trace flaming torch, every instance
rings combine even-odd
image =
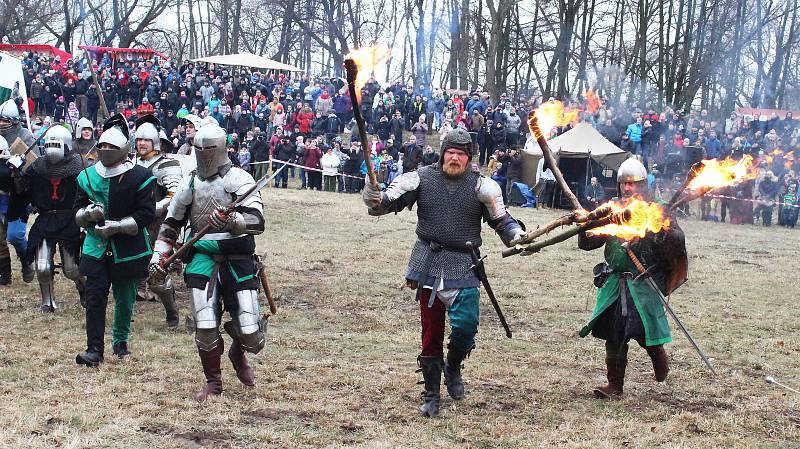
[[[529,115],[528,120],[528,125],[531,132],[542,151],[544,157],[552,171],[564,195],[566,195],[572,206],[575,211],[582,211],[583,209],[578,200],[567,184],[560,170],[544,135],[542,131],[543,129],[550,133],[553,128],[566,125],[577,121],[579,112],[577,109],[565,109],[563,105],[560,101],[550,101],[543,104]]]
[[[645,237],[648,232],[657,233],[669,228],[671,222],[661,205],[647,201],[640,197],[635,196],[618,202],[609,202],[600,207],[609,207],[613,214],[619,215],[623,212],[627,212],[626,219],[597,228],[587,230],[587,234],[594,235],[614,236],[627,241]]]
[[[757,172],[752,155],[746,155],[740,160],[728,158],[721,161],[716,159],[703,160],[694,164],[688,174],[685,182],[672,198],[667,209],[672,210],[688,202],[698,198],[715,189],[732,186],[748,180],[756,178]],[[689,189],[690,193],[680,198],[684,191]]]
[[[391,51],[387,46],[373,46],[362,49],[353,50],[347,55],[344,63],[347,76],[348,87],[351,99],[355,121],[357,125],[369,181],[373,187],[378,188],[378,184],[369,150],[365,123],[360,110],[361,90],[375,69],[388,61]]]

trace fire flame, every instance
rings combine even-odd
[[[391,55],[391,49],[384,45],[377,45],[359,49],[355,49],[346,55],[345,59],[350,59],[354,61],[358,69],[355,84],[357,99],[360,103],[361,97],[361,91],[363,87],[378,67],[386,64]]]
[[[627,241],[637,238],[643,238],[648,232],[657,233],[669,228],[671,222],[669,217],[665,215],[663,207],[657,203],[649,202],[638,196],[634,196],[617,202],[611,201],[598,207],[608,207],[612,209],[612,213],[621,217],[620,223],[613,223],[586,231],[591,235],[614,236]],[[629,219],[622,218],[625,210],[631,214]]]
[[[587,101],[587,109],[589,113],[593,114],[599,110],[601,105],[600,99],[596,92],[592,89],[588,89],[584,92],[584,96]]]
[[[576,108],[566,108],[561,101],[554,100],[546,102],[539,106],[529,118],[528,122],[529,128],[536,139],[544,135],[548,138],[554,128],[565,126],[578,121],[580,111]],[[538,118],[538,130],[534,123],[534,117]]]
[[[686,187],[691,190],[702,189],[707,190],[730,186],[752,179],[756,179],[757,173],[752,155],[745,155],[741,160],[737,161],[729,157],[721,161],[717,159],[703,160],[701,168],[694,178]]]

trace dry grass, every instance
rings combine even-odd
[[[625,398],[607,403],[591,398],[590,387],[604,380],[602,342],[576,336],[594,304],[590,270],[602,254],[578,251],[574,240],[533,257],[500,259],[501,242],[485,230],[489,275],[516,337],[507,341],[488,302],[484,301],[477,349],[465,365],[468,398],[457,404],[446,398],[440,419],[426,420],[415,415],[419,388],[414,370],[419,341],[418,313],[411,291],[399,289],[413,238],[414,214],[368,218],[357,196],[273,189],[265,193],[269,232],[259,239],[259,251],[270,253],[271,278],[281,309],[270,325],[268,347],[253,359],[259,385],[250,392],[239,385],[227,361],[224,366],[225,394],[201,406],[188,399],[203,381],[191,335],[166,331],[159,303],[138,303],[131,345],[135,357],[124,363],[110,358],[98,371],[75,366],[74,355],[84,347],[83,313],[65,278],[57,278],[63,307],[56,316],[37,313],[38,287],[21,284],[17,272],[13,288],[4,288],[0,309],[0,447],[115,447],[138,448],[210,447],[481,447],[652,448],[717,447],[798,448],[800,439],[800,399],[763,382],[768,373],[796,386],[800,383],[800,327],[795,310],[798,231],[684,221],[691,258],[691,280],[673,298],[675,308],[714,360],[722,377],[713,381],[682,335],[674,331],[675,342],[668,347],[673,369],[666,384],[655,384],[644,350],[632,349]],[[528,224],[542,223],[556,216],[550,212],[514,209]],[[182,315],[189,309],[184,295],[181,301]]]

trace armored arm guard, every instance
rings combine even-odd
[[[397,212],[407,207],[411,208],[416,201],[416,196],[420,181],[419,174],[415,171],[400,174],[383,192],[380,192],[380,201],[376,201],[377,198],[371,198],[367,191],[370,187],[365,187],[364,201],[368,208],[369,215],[374,216],[378,216],[393,212]]]
[[[180,162],[174,159],[169,159],[165,158],[153,172],[156,177],[159,185],[163,186],[167,192],[164,198],[156,202],[156,217],[163,217],[166,213],[169,205],[177,190],[179,184],[182,178],[182,172]]]
[[[481,176],[478,180],[476,187],[476,193],[479,200],[484,206],[484,214],[487,222],[496,232],[506,246],[511,246],[511,242],[523,235],[524,230],[520,222],[512,217],[506,208],[503,201],[502,191],[499,185],[493,179]]]

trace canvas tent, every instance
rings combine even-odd
[[[253,67],[268,70],[296,72],[302,72],[303,70],[294,66],[276,61],[265,57],[246,52],[244,53],[232,54],[226,55],[208,56],[191,60],[196,63],[201,62],[227,66]]]
[[[580,123],[570,130],[559,136],[548,141],[550,147],[559,162],[559,166],[567,182],[578,197],[592,176],[596,176],[603,185],[609,188],[614,188],[613,172],[617,170],[621,163],[629,157],[629,153],[619,148],[606,139],[593,127],[587,123]],[[537,182],[536,175],[539,161],[544,156],[535,139],[529,138],[522,151],[523,165],[523,182],[533,187]],[[562,204],[560,190],[556,189],[556,205]]]

